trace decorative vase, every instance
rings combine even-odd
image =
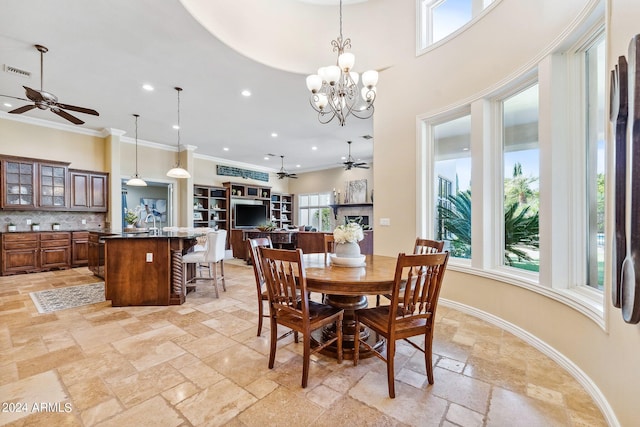
[[[52,230],[56,231],[60,230],[60,225],[58,224],[52,224]]]
[[[356,258],[360,257],[360,245],[356,242],[347,242],[345,243],[341,243],[335,244],[335,256],[342,258]]]
[[[13,232],[17,231],[17,226],[13,225],[8,225],[8,230],[9,232]]]
[[[32,231],[38,231],[40,230],[40,226],[36,224],[32,224]]]

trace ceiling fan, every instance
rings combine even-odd
[[[298,178],[296,174],[294,173],[289,173],[285,170],[284,165],[284,155],[280,155],[282,164],[281,168],[279,172],[277,172],[278,179],[289,178],[297,179]]]
[[[37,108],[44,110],[48,109],[59,116],[77,125],[83,124],[85,122],[63,110],[68,110],[98,116],[98,112],[92,109],[75,106],[58,102],[58,98],[53,94],[43,90],[43,57],[44,53],[49,52],[47,48],[41,45],[35,45],[35,47],[40,53],[40,90],[33,89],[23,85],[25,90],[27,99],[4,95],[0,95],[1,96],[26,101],[30,101],[34,104],[25,105],[8,112],[12,114],[20,114],[31,110]]]
[[[347,141],[349,147],[349,151],[347,159],[343,164],[345,168],[345,170],[350,170],[353,168],[358,168],[369,169],[369,166],[365,163],[367,162],[356,162],[352,156],[351,153],[351,145],[352,141]]]

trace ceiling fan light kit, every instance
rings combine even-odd
[[[92,109],[65,104],[58,102],[58,98],[54,94],[44,91],[43,86],[43,55],[49,51],[45,46],[39,45],[34,46],[40,53],[40,90],[33,89],[23,85],[27,99],[5,95],[0,95],[1,96],[29,102],[30,101],[34,103],[23,106],[7,112],[13,114],[21,114],[36,108],[43,110],[48,109],[57,115],[77,125],[83,124],[85,122],[64,110],[68,110],[91,115],[99,116],[98,112]]]
[[[350,38],[343,39],[342,30],[342,0],[340,0],[340,33],[337,39],[332,40],[333,51],[338,52],[337,64],[319,68],[317,74],[309,75],[306,79],[307,88],[311,93],[309,101],[311,106],[318,114],[318,119],[322,124],[330,123],[335,117],[341,126],[345,126],[346,118],[350,115],[360,119],[370,118],[374,112],[374,104],[376,96],[376,86],[378,79],[378,72],[374,70],[364,71],[361,80],[357,72],[352,71],[355,61],[355,55],[344,50],[352,48]],[[357,87],[360,79],[363,87]]]
[[[167,176],[173,178],[184,179],[192,177],[189,172],[181,167],[180,160],[180,93],[183,89],[179,87],[174,87],[177,92],[178,106],[177,113],[178,111],[178,118],[177,141],[177,162],[175,166],[167,172]]]
[[[135,175],[130,179],[126,183],[127,186],[147,186],[147,183],[139,176],[138,171],[138,120],[139,114],[132,114],[135,118],[135,148],[136,152],[135,161]]]

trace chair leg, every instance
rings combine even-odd
[[[264,319],[263,312],[263,301],[260,297],[259,299],[258,316],[259,316],[258,325],[257,336],[261,336],[261,332],[263,323],[263,317]]]
[[[225,274],[224,269],[224,260],[223,258],[220,262],[221,278],[223,289],[224,292],[226,292]]]
[[[276,350],[276,346],[278,338],[277,333],[277,323],[273,317],[270,317],[271,321],[270,323],[271,327],[270,351],[269,360],[269,366],[268,364],[269,369],[272,369],[274,365]]]
[[[395,398],[395,387],[394,364],[395,348],[396,342],[393,340],[387,339],[387,368],[388,384],[389,398]]]
[[[303,362],[302,385],[302,389],[307,387],[309,371],[310,359],[311,347],[310,349],[311,342],[309,333],[304,333],[303,336],[304,347],[303,352]]]
[[[210,263],[208,264],[209,270],[209,274],[210,278],[213,269],[213,277],[212,279],[215,291],[216,297],[217,298],[219,298],[219,296],[217,278],[215,263]]]
[[[354,345],[353,362],[354,366],[357,366],[359,360],[360,338],[360,334],[356,331],[360,331],[360,326],[357,315],[354,315],[355,329],[355,337],[354,335],[355,340]]]
[[[432,337],[428,333],[425,337],[425,346],[424,350],[425,356],[425,366],[429,384],[433,385],[434,383],[433,369],[432,352]]]
[[[337,343],[337,353],[338,363],[341,364],[343,360],[343,343],[342,318],[340,318],[336,321]]]

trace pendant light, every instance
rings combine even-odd
[[[175,167],[171,169],[167,172],[167,176],[169,177],[182,179],[191,177],[190,173],[186,170],[181,167],[180,160],[180,93],[183,89],[179,87],[174,87],[178,95],[177,97],[178,101],[178,122],[177,137],[178,155],[178,159]]]
[[[138,120],[139,114],[132,114],[135,118],[135,142],[136,150],[135,165],[136,163],[135,170],[135,175],[130,179],[126,183],[127,186],[147,186],[147,183],[139,176],[138,171]]]

